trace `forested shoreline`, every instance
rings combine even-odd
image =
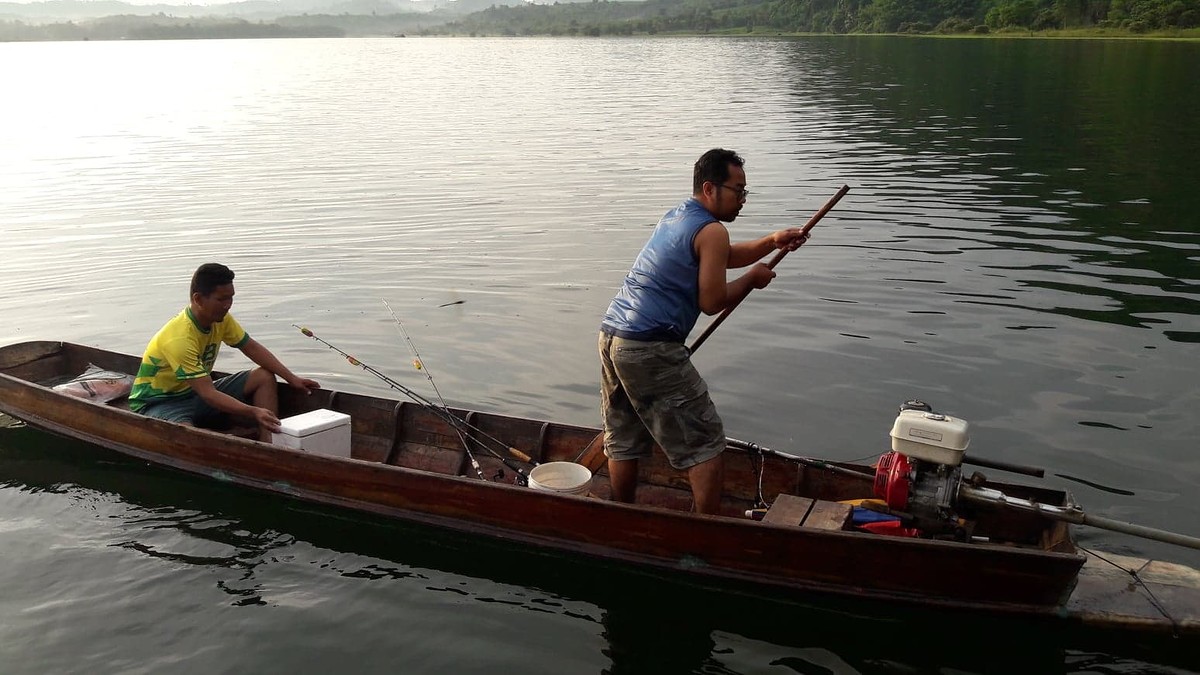
[[[550,5],[496,6],[442,26],[432,32],[440,34],[494,33],[512,35],[617,35],[671,33],[743,32],[747,33],[882,34],[897,33],[930,34],[1050,33],[1068,30],[1080,35],[1091,31],[1097,35],[1173,33],[1200,38],[1200,0],[767,0],[753,3],[736,0],[650,0],[634,3],[595,0],[587,3],[567,3]]]
[[[320,14],[281,17],[272,21],[255,22],[224,17],[179,18],[159,13],[148,16],[123,15],[84,21],[35,25],[19,21],[0,21],[0,41],[377,36],[381,35],[554,36],[652,35],[663,34],[869,34],[1026,35],[1088,37],[1176,37],[1200,39],[1200,0],[647,0],[640,2],[593,0],[589,2],[496,6],[461,17],[413,13],[380,15]]]

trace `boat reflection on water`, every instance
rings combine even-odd
[[[182,565],[221,569],[219,587],[236,607],[270,604],[260,577],[301,545],[325,561],[304,583],[319,584],[331,574],[379,584],[409,584],[430,603],[446,602],[436,594],[453,593],[460,629],[486,653],[489,637],[472,623],[470,603],[501,603],[579,624],[601,639],[600,654],[591,655],[606,673],[739,672],[856,673],[958,672],[1001,673],[1148,672],[1171,666],[1196,668],[1195,657],[1168,639],[1135,640],[1080,631],[1059,622],[983,617],[838,598],[799,603],[723,587],[719,590],[642,570],[558,553],[535,552],[509,544],[300,502],[148,465],[119,454],[33,430],[0,415],[0,503],[6,490],[74,493],[79,508],[57,512],[56,519],[73,513],[82,520],[98,516],[86,503],[103,497],[117,500],[113,540],[96,545],[121,547]],[[164,527],[197,539],[222,555],[171,552],[161,545]],[[371,625],[345,625],[345,639],[360,639],[363,631],[389,632],[389,617],[377,616]],[[887,561],[860,561],[888,575]],[[353,604],[360,589],[336,599]],[[548,652],[543,661],[552,667],[557,655]],[[420,611],[398,605],[396,613]]]

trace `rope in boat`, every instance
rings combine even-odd
[[[756,494],[755,509],[765,509],[769,507],[764,498],[762,487],[765,471],[765,453],[761,447],[756,446],[751,448],[746,448],[747,455],[751,466],[751,470],[756,476]]]
[[[1145,591],[1151,604],[1165,618],[1171,623],[1172,631],[1172,636],[1178,638],[1180,634],[1178,621],[1169,613],[1146,583],[1141,579],[1136,570],[1127,569],[1114,561],[1108,559],[1096,552],[1076,543],[1076,547],[1088,554],[1104,562],[1109,564],[1130,575],[1136,583],[1139,586]]]
[[[303,334],[323,344],[344,357],[350,364],[361,368],[410,398],[416,403],[432,412],[444,421],[461,431],[468,438],[475,441],[492,455],[523,478],[527,478],[526,474],[518,467],[511,464],[508,457],[501,455],[483,440],[479,436],[501,447],[518,460],[536,466],[536,462],[527,455],[446,410],[439,408],[425,397],[318,336],[307,328],[291,324]]]

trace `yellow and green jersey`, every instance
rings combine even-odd
[[[129,399],[130,410],[138,411],[153,402],[177,398],[189,394],[191,387],[188,381],[211,374],[222,342],[238,349],[251,338],[230,313],[221,321],[212,324],[208,330],[202,329],[197,323],[189,307],[168,322],[150,341],[144,353]]]

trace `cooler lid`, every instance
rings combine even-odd
[[[350,420],[350,415],[326,409],[319,409],[280,420],[280,433],[301,437],[327,430],[344,424],[348,424]]]

